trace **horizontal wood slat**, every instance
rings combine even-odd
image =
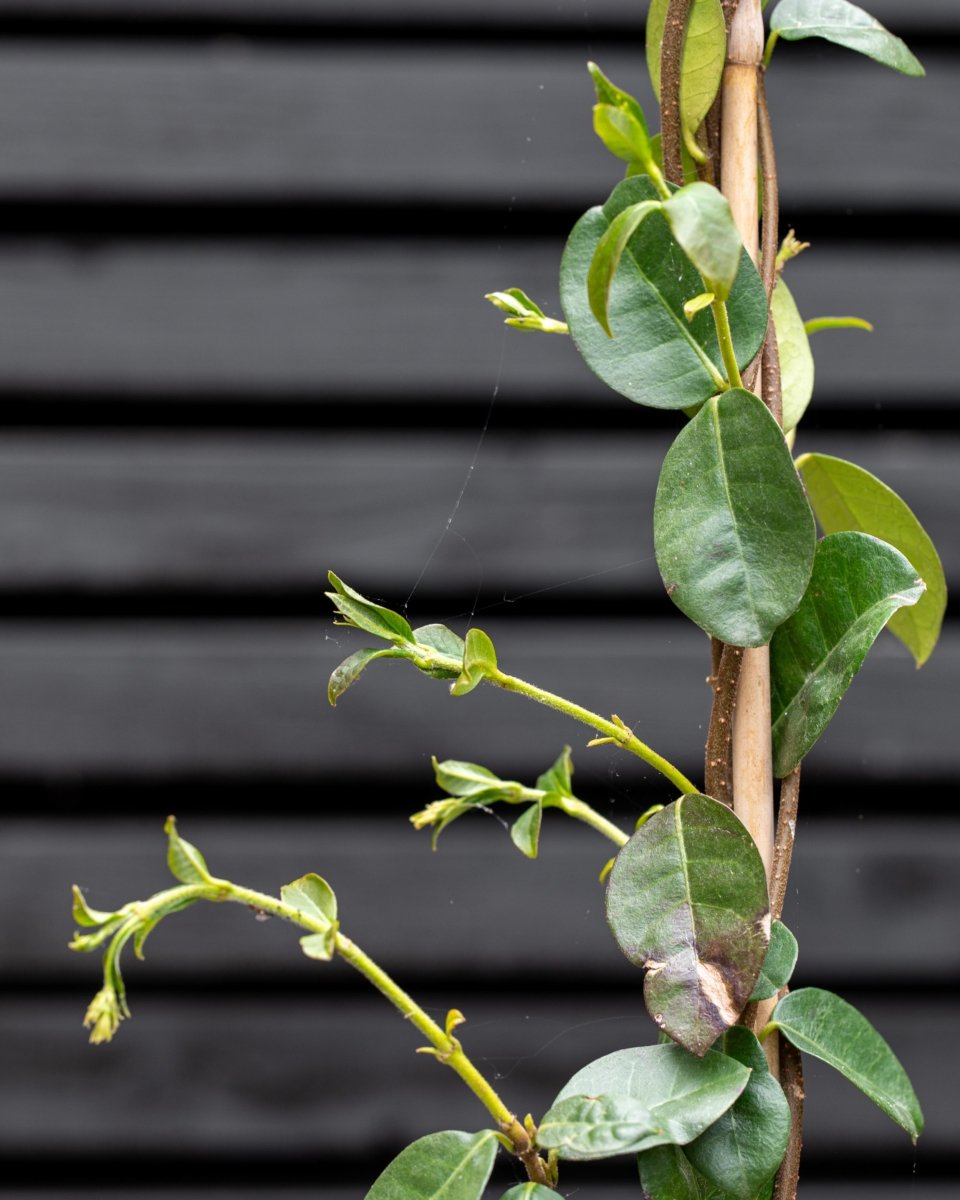
[[[420,788],[397,788],[392,796],[393,817],[364,818],[348,800],[341,815],[286,823],[237,814],[223,820],[180,818],[181,832],[204,851],[214,873],[270,894],[308,870],[324,875],[337,892],[344,931],[390,969],[406,975],[511,979],[532,963],[548,978],[563,974],[571,951],[595,985],[630,986],[633,971],[606,932],[598,873],[614,848],[596,834],[554,813],[545,819],[540,857],[533,863],[519,855],[495,820],[473,813],[444,834],[432,855],[428,832],[413,832],[405,817],[440,794],[426,768]],[[954,935],[960,892],[960,824],[947,813],[922,825],[871,817],[867,801],[861,820],[828,820],[814,784],[807,790],[785,919],[801,941],[800,982],[827,986],[904,982],[914,985],[960,983],[960,948]],[[74,928],[68,899],[71,885],[80,883],[91,906],[107,911],[170,885],[161,816],[148,820],[61,820],[55,830],[37,818],[0,820],[0,911],[19,915],[4,931],[0,954],[22,981],[95,981],[98,958],[65,951]],[[131,966],[130,982],[198,984],[247,973],[253,984],[309,982],[319,969],[299,953],[293,929],[279,921],[258,923],[240,906],[200,905],[165,922],[151,937],[147,964]],[[632,795],[599,806],[628,831],[644,799]],[[525,913],[538,923],[535,949],[530,946]],[[501,806],[496,812],[510,820],[519,810]],[[550,912],[550,923],[535,917]]]
[[[657,476],[671,437],[647,432],[644,412],[636,410],[636,431],[594,435],[500,432],[497,407],[477,459],[479,433],[174,434],[0,434],[0,589],[164,589],[175,587],[223,593],[227,612],[232,588],[281,592],[324,587],[329,568],[346,578],[374,576],[381,591],[404,596],[430,559],[421,587],[461,593],[466,603],[479,586],[517,601],[525,592],[539,592],[541,601],[574,596],[617,597],[657,594],[663,589],[652,554],[651,515]],[[957,439],[898,434],[845,437],[802,433],[797,450],[819,449],[866,466],[907,499],[938,545],[949,577],[960,581],[960,544],[953,515],[960,507]],[[450,532],[436,545],[452,512]]]
[[[125,1154],[160,1154],[174,1145],[181,1156],[199,1153],[284,1156],[377,1153],[439,1128],[483,1128],[485,1112],[463,1085],[428,1056],[413,1053],[422,1039],[378,997],[325,997],[321,980],[315,995],[285,1000],[281,1005],[215,996],[193,999],[129,995],[134,1016],[109,1048],[87,1046],[81,1026],[83,998],[21,997],[0,1001],[0,1032],[5,1044],[4,1088],[14,1097],[0,1129],[0,1152],[104,1153],[122,1146]],[[542,1113],[565,1080],[586,1062],[617,1049],[651,1040],[639,993],[633,1005],[620,993],[613,1004],[523,993],[526,979],[518,978],[512,999],[473,998],[464,986],[420,999],[439,1015],[456,1004],[469,1018],[461,1034],[466,1051],[492,1076],[507,1102],[526,1112]],[[960,1024],[960,1006],[917,997],[908,1005],[872,998],[857,1003],[897,1050],[924,1101],[928,1121],[919,1156],[956,1152],[952,1075],[944,1054]],[[812,1062],[806,1076],[805,1154],[825,1160],[879,1154],[892,1170],[908,1172],[918,1153],[879,1110],[830,1068]]]
[[[260,19],[272,22],[318,20],[360,22],[441,20],[445,23],[483,26],[487,21],[543,26],[548,35],[551,28],[574,24],[589,29],[593,22],[613,22],[624,25],[641,23],[647,6],[641,2],[625,13],[622,0],[592,0],[586,13],[580,0],[525,0],[521,6],[513,0],[459,0],[456,6],[438,4],[438,0],[407,0],[400,15],[393,0],[325,0],[319,15],[316,0],[138,0],[134,8],[129,0],[2,0],[0,15],[74,15],[80,18],[110,15],[128,17],[134,14],[139,18],[177,18]],[[870,0],[869,11],[899,33],[907,29],[938,32],[960,26],[957,12],[942,0],[914,0],[906,7],[901,0]]]
[[[625,402],[593,378],[567,339],[509,331],[482,297],[490,290],[521,284],[551,312],[558,313],[557,276],[562,242],[505,244],[500,249],[417,240],[393,243],[168,245],[152,247],[121,243],[90,251],[49,243],[0,248],[0,305],[7,318],[0,346],[0,388],[51,389],[64,400],[115,397],[213,395],[236,402],[284,396],[337,405],[335,418],[350,420],[353,403],[370,396],[397,404],[490,400],[498,387],[502,404],[522,400],[545,408],[573,401],[622,406]],[[873,427],[883,419],[877,405],[907,406],[921,402],[955,407],[952,311],[932,298],[948,294],[960,266],[960,250],[945,247],[934,251],[812,250],[790,267],[790,281],[804,316],[854,313],[874,320],[878,335],[846,331],[816,335],[820,396],[862,404]]]
[[[8,100],[0,113],[0,197],[225,197],[380,201],[483,202],[509,211],[543,204],[585,207],[602,199],[622,172],[596,139],[589,118],[593,94],[584,61],[593,56],[620,85],[638,93],[649,113],[654,109],[641,53],[593,44],[587,32],[582,45],[510,52],[504,47],[278,46],[249,43],[153,44],[20,43],[0,52]],[[805,206],[951,205],[955,191],[953,165],[960,151],[960,133],[948,118],[954,96],[955,61],[941,50],[925,53],[929,77],[920,85],[853,54],[841,60],[816,48],[781,52],[769,81],[786,219],[798,219]],[[919,131],[936,138],[936,154]]]
[[[360,772],[368,782],[426,768],[428,756],[473,758],[497,770],[540,771],[552,761],[564,741],[572,742],[583,772],[604,779],[608,770],[630,781],[653,774],[640,763],[607,747],[584,752],[587,730],[533,703],[483,687],[466,699],[451,700],[443,683],[423,677],[405,662],[377,662],[332,714],[325,699],[327,675],[341,658],[370,639],[319,620],[311,623],[227,622],[210,625],[173,622],[8,622],[0,623],[0,771],[63,780],[85,773],[166,779],[185,772],[303,776]],[[615,710],[662,753],[699,773],[699,745],[710,696],[703,683],[707,667],[704,636],[679,619],[637,623],[623,620],[590,623],[483,620],[498,647],[502,668],[605,714]],[[915,674],[905,650],[886,635],[810,758],[812,769],[862,773],[865,786],[873,778],[919,781],[953,776],[957,751],[949,734],[954,682],[960,669],[960,634],[951,628],[922,674]]]

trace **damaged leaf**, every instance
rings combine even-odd
[[[760,855],[748,831],[730,810],[707,796],[694,794],[683,797],[649,819],[618,854],[607,891],[607,918],[618,945],[631,962],[646,969],[644,993],[647,1010],[660,1029],[696,1055],[703,1056],[718,1037],[737,1020],[759,977],[769,941],[769,911],[765,873]]]

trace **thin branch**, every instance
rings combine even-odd
[[[757,94],[759,151],[762,177],[763,203],[761,226],[761,271],[769,305],[777,278],[776,261],[779,244],[779,197],[778,178],[771,122],[765,88],[765,76],[763,71],[759,73]]]
[[[728,807],[733,808],[733,781],[732,736],[736,703],[744,651],[740,647],[725,645],[722,650],[719,667],[715,675],[713,685],[714,696],[705,751],[704,785],[705,793]]]
[[[779,354],[775,325],[770,317],[761,354],[762,371],[761,378],[761,398],[782,429],[783,419],[782,384]]]
[[[693,0],[669,0],[665,21],[661,50],[660,93],[661,127],[664,173],[668,181],[679,186],[683,185],[683,167],[681,149],[682,140],[680,98],[683,47],[687,18]]]
[[[770,889],[771,914],[774,919],[781,919],[786,896],[795,838],[800,786],[800,765],[781,781],[779,808],[775,838],[773,866],[771,874]]]
[[[776,1176],[772,1200],[796,1200],[801,1157],[804,1089],[801,1054],[786,1038],[779,1037],[780,1079],[791,1113],[791,1129],[786,1153]]]

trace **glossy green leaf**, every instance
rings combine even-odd
[[[660,1144],[689,1142],[720,1117],[732,1105],[748,1083],[749,1071],[731,1058],[711,1051],[701,1060],[672,1044],[625,1049],[602,1057],[577,1072],[563,1088],[539,1126],[538,1141],[543,1148],[557,1149],[563,1158],[594,1158],[644,1150]]]
[[[497,775],[485,768],[476,764],[454,760],[439,762],[434,758],[433,763],[435,776],[437,784],[450,795],[458,797],[472,797],[481,793],[486,794],[504,789],[504,782]],[[519,792],[521,785],[510,783],[505,786],[515,788]]]
[[[724,14],[720,0],[694,0],[687,21],[684,40],[680,94],[681,118],[685,143],[692,152],[695,148],[693,135],[702,123],[715,98],[721,82],[726,56],[726,30]],[[646,30],[646,58],[652,84],[658,100],[660,95],[661,47],[669,0],[652,0],[648,14]]]
[[[335,591],[324,593],[334,604],[345,623],[391,641],[412,642],[413,637],[410,625],[401,615],[385,607],[368,600],[348,585],[344,583],[331,571],[327,576]]]
[[[858,1087],[915,1140],[923,1130],[924,1122],[919,1103],[905,1071],[886,1042],[861,1013],[835,994],[816,988],[804,988],[790,993],[780,1001],[773,1013],[772,1022],[797,1048],[818,1058],[832,1066]]]
[[[327,695],[331,706],[335,706],[338,700],[357,680],[365,668],[376,659],[386,657],[399,657],[399,652],[395,649],[361,648],[350,655],[334,669],[329,679]]]
[[[754,1033],[743,1027],[735,1027],[727,1031],[716,1048],[751,1070],[750,1078],[742,1094],[728,1110],[685,1149],[686,1156],[696,1171],[733,1200],[754,1200],[760,1190],[775,1174],[786,1151],[791,1125],[790,1109],[781,1087],[769,1071],[765,1054]]]
[[[497,1136],[491,1129],[473,1135],[457,1131],[435,1133],[419,1139],[404,1149],[387,1167],[367,1193],[366,1200],[481,1200],[492,1170],[498,1146]]]
[[[717,1038],[738,1019],[759,977],[769,938],[769,912],[765,872],[760,855],[748,831],[730,810],[707,796],[695,794],[682,797],[646,822],[619,853],[610,876],[607,897],[607,918],[618,945],[632,963],[645,968],[644,997],[648,1012],[660,1029],[693,1053],[702,1057]]]
[[[816,544],[813,516],[778,424],[757,397],[739,388],[710,399],[675,439],[663,463],[654,509],[654,544],[659,569],[670,598],[691,620],[720,640],[739,646],[762,646],[799,603],[809,580]]]
[[[648,137],[645,128],[629,111],[607,104],[596,104],[593,110],[593,123],[595,132],[607,148],[617,157],[629,162],[635,161],[648,162],[651,156]]]
[[[681,1147],[673,1145],[664,1145],[647,1150],[638,1156],[638,1167],[645,1200],[706,1200],[709,1188],[710,1200],[714,1200],[716,1190],[699,1175],[690,1163]]]
[[[539,776],[536,782],[536,788],[549,793],[555,793],[564,797],[573,797],[572,782],[573,767],[570,747],[566,746],[551,767]]]
[[[727,200],[716,188],[706,183],[696,182],[679,189],[662,206],[674,236],[703,279],[706,287],[724,301],[728,299],[742,258],[743,247]]]
[[[328,924],[335,922],[337,915],[337,903],[335,894],[325,880],[315,873],[310,873],[281,888],[281,898],[284,903],[313,919]]]
[[[919,666],[926,662],[938,641],[947,602],[947,589],[942,565],[933,543],[911,510],[898,495],[869,472],[844,460],[821,454],[805,454],[796,463],[804,482],[817,519],[826,534],[851,530],[867,533],[892,545],[906,557],[926,584],[926,592],[915,605],[897,612],[889,622],[889,628],[909,649]]]
[[[662,213],[652,212],[627,244],[611,285],[608,314],[615,337],[609,338],[591,310],[586,281],[597,247],[618,216],[633,205],[661,200],[647,176],[635,176],[620,182],[602,208],[591,209],[578,221],[569,238],[561,264],[561,303],[574,341],[591,370],[615,390],[638,403],[657,408],[682,409],[699,405],[724,386],[722,360],[711,313],[703,310],[688,321],[683,309],[686,302],[706,290],[703,280],[675,239]],[[766,296],[757,271],[744,253],[728,303],[736,357],[742,369],[752,360],[762,344],[767,321]]]
[[[610,293],[613,281],[627,245],[644,220],[654,212],[662,210],[662,201],[648,199],[628,207],[617,215],[599,241],[587,274],[587,290],[591,311],[608,336],[613,336],[608,313]]]
[[[797,426],[812,398],[814,386],[814,360],[810,349],[807,332],[795,302],[785,283],[779,279],[772,295],[771,312],[776,331],[781,373],[783,412],[783,430],[788,432]]]
[[[510,837],[514,844],[527,857],[533,859],[537,858],[540,832],[542,821],[542,804],[538,802],[530,805],[513,824],[510,831]]]
[[[770,28],[772,33],[791,41],[814,37],[821,38],[867,56],[908,76],[920,77],[925,74],[924,68],[901,39],[891,33],[867,12],[846,0],[782,0],[771,13]]]
[[[197,848],[179,836],[174,816],[168,816],[164,828],[168,836],[167,864],[172,874],[183,883],[209,883],[214,882],[203,856]]]
[[[557,1192],[552,1189],[533,1182],[528,1182],[516,1185],[503,1195],[502,1200],[557,1200]]]
[[[595,87],[598,104],[612,106],[630,114],[641,127],[645,135],[649,135],[646,120],[641,106],[633,95],[619,88],[607,77],[596,63],[588,61],[587,68]]]
[[[485,678],[495,673],[497,669],[497,661],[494,646],[488,635],[478,628],[471,628],[467,633],[463,657],[463,669],[451,687],[451,694],[455,696],[465,695],[474,689]]]
[[[911,563],[895,548],[863,533],[847,532],[827,535],[819,544],[809,588],[796,612],[776,632],[770,644],[774,771],[779,778],[789,774],[820,737],[882,628],[897,609],[916,603],[924,589]]]
[[[772,924],[770,941],[758,981],[750,997],[751,1002],[772,998],[789,982],[795,968],[798,955],[798,945],[795,937],[782,921],[776,920]]]

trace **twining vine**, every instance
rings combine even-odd
[[[570,234],[559,269],[564,320],[551,318],[519,287],[488,294],[513,327],[571,337],[588,366],[613,389],[638,405],[676,411],[680,428],[663,462],[654,509],[654,548],[667,595],[709,637],[712,707],[705,749],[703,791],[615,714],[608,717],[502,670],[491,638],[474,626],[463,637],[441,624],[413,627],[405,617],[329,575],[337,621],[376,640],[354,651],[332,674],[327,694],[334,705],[377,659],[400,659],[464,697],[483,684],[530,699],[591,730],[591,745],[612,743],[656,769],[678,795],[637,815],[633,829],[621,830],[575,792],[569,746],[533,782],[504,779],[477,763],[433,761],[440,796],[410,818],[436,840],[449,825],[477,808],[513,806],[510,840],[527,858],[537,857],[544,813],[554,808],[611,842],[617,851],[603,872],[609,930],[627,959],[642,971],[644,1000],[660,1041],[611,1053],[576,1072],[538,1121],[509,1107],[467,1054],[456,1032],[466,1018],[452,1008],[442,1026],[341,931],[336,896],[324,878],[308,873],[270,897],[212,874],[202,854],[168,820],[168,863],[178,885],[111,911],[97,911],[74,889],[75,950],[103,952],[104,983],[86,1012],[93,1043],[109,1042],[129,1012],[119,958],[129,942],[137,957],[159,921],[197,902],[235,902],[299,926],[302,953],[321,963],[340,957],[369,981],[428,1042],[421,1049],[457,1074],[489,1113],[490,1128],[429,1133],[401,1152],[372,1185],[367,1200],[481,1200],[502,1147],[525,1177],[503,1200],[545,1200],[557,1190],[564,1161],[634,1156],[645,1200],[794,1200],[799,1176],[803,1103],[802,1052],[832,1065],[915,1140],[924,1128],[920,1106],[906,1073],[881,1035],[844,999],[814,986],[789,990],[799,948],[782,918],[796,831],[801,763],[826,728],[875,639],[887,624],[922,665],[936,644],[947,598],[942,568],[929,538],[902,499],[860,467],[823,454],[791,454],[813,387],[808,335],[825,327],[870,327],[856,317],[802,319],[783,279],[784,267],[806,247],[791,231],[780,241],[777,169],[764,81],[777,41],[823,37],[913,77],[924,71],[904,43],[847,0],[779,0],[765,34],[759,0],[652,0],[647,23],[647,63],[661,109],[661,134],[651,135],[640,103],[592,64],[594,131],[627,171],[603,205],[585,212]],[[748,785],[760,793],[781,782],[772,857],[764,860],[744,805],[743,730],[749,721],[751,744],[772,769]],[[769,694],[769,711],[745,693],[747,676]],[[750,129],[730,125],[732,112],[745,112]],[[757,238],[757,186],[763,208]],[[736,47],[756,46],[755,60]]]

